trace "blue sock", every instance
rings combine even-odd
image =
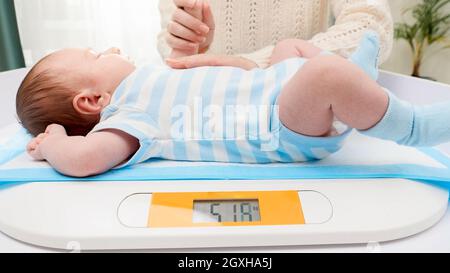
[[[380,50],[380,43],[378,34],[371,31],[366,33],[363,37],[357,50],[350,56],[349,60],[357,65],[367,73],[373,80],[377,80],[379,75],[378,68],[378,62]]]
[[[363,134],[382,139],[394,141],[402,145],[420,147],[428,146],[429,147],[438,145],[450,141],[450,102],[435,104],[427,106],[414,106],[407,102],[401,100],[391,93],[387,91],[390,99],[387,112],[382,120],[374,128],[364,131],[359,131]]]

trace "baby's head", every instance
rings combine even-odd
[[[58,51],[45,57],[34,66],[22,82],[16,98],[16,108],[17,114],[22,124],[31,134],[36,135],[43,133],[48,125],[56,123],[64,126],[69,135],[86,135],[99,121],[101,111],[110,104],[111,97],[115,90],[125,78],[135,70],[134,64],[120,54],[120,49],[113,48],[101,53],[97,53],[90,49],[66,49]]]

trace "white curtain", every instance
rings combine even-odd
[[[157,0],[15,0],[18,23],[27,66],[31,66],[41,58],[49,53],[62,48],[73,47],[92,48],[99,51],[113,46],[121,48],[123,52],[135,60],[138,65],[147,62],[161,62],[156,49],[156,40],[160,27],[160,21]]]

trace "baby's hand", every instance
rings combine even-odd
[[[34,159],[40,161],[45,160],[41,152],[40,145],[45,139],[45,138],[49,135],[45,133],[41,133],[30,141],[27,146],[27,151],[30,156]]]
[[[67,135],[67,133],[64,127],[60,125],[56,124],[50,124],[46,129],[45,133],[46,133],[53,136],[58,135],[68,136]]]
[[[33,159],[41,161],[46,159],[44,158],[42,151],[42,143],[52,137],[57,136],[67,136],[66,130],[65,130],[63,126],[55,124],[54,124],[47,126],[45,133],[43,133],[39,135],[30,141],[27,146],[27,151],[28,153]]]

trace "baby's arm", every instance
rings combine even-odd
[[[139,147],[139,143],[137,139],[127,134],[117,130],[108,130],[94,133],[85,137],[79,136],[69,137],[62,126],[53,124],[49,126],[44,134],[39,135],[28,144],[27,149],[28,153],[36,160],[47,160],[51,166],[63,174],[76,177],[85,177],[103,173],[117,166],[125,161],[137,151]]]
[[[287,39],[280,42],[276,45],[271,58],[270,65],[274,65],[287,59],[296,57],[310,59],[319,55],[322,51],[321,49],[308,42],[304,40],[298,39]]]

